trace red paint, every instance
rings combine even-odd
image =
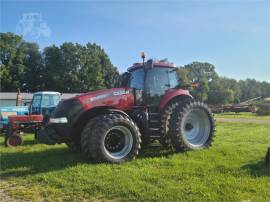
[[[102,90],[91,92],[77,96],[76,99],[78,99],[82,104],[85,110],[86,111],[93,108],[98,107],[104,107],[113,108],[125,111],[128,110],[132,109],[134,105],[134,97],[133,92],[131,88],[114,88],[110,89]],[[166,91],[166,93],[163,98],[160,102],[160,109],[164,109],[162,108],[172,99],[177,96],[182,96],[180,95],[188,96],[192,98],[188,90],[178,89],[170,89]],[[126,94],[115,95],[114,93],[117,93],[118,92],[130,92]]]
[[[111,88],[113,89],[100,90],[80,95],[76,97],[82,104],[85,110],[88,110],[97,107],[107,107],[114,108],[122,110],[127,110],[131,109],[134,105],[134,99],[133,90],[130,88]]]
[[[10,115],[9,117],[8,115],[9,122],[12,123],[20,122],[24,123],[35,122],[42,122],[43,118],[43,115]]]
[[[192,96],[189,92],[188,90],[178,89],[170,89],[166,91],[166,93],[160,102],[160,109],[163,109],[168,102],[175,97],[180,96],[188,96],[192,98]]]

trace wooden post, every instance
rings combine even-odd
[[[16,106],[22,106],[22,95],[20,93],[20,89],[18,88],[17,96],[16,101]]]

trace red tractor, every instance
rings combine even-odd
[[[52,113],[46,125],[43,129],[39,130],[37,134],[40,141],[47,144],[66,143],[71,149],[80,150],[89,158],[95,161],[117,163],[126,161],[135,158],[139,153],[141,147],[145,147],[155,141],[159,141],[164,147],[172,147],[177,151],[182,151],[207,148],[211,145],[214,134],[214,120],[211,112],[206,105],[193,99],[186,87],[178,77],[175,65],[166,61],[157,61],[149,60],[145,63],[136,63],[131,67],[121,77],[117,88],[102,90],[86,93],[64,101],[60,103]]]
[[[5,145],[9,147],[15,147],[21,145],[23,142],[23,138],[21,134],[25,132],[35,133],[36,138],[36,133],[40,128],[43,123],[49,115],[54,109],[61,99],[61,95],[59,92],[47,91],[42,91],[34,93],[32,101],[29,103],[29,107],[22,107],[18,106],[10,107],[3,107],[2,109],[12,110],[16,112],[20,110],[25,113],[22,113],[15,115],[11,115],[7,116],[7,124],[5,134]]]

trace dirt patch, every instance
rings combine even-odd
[[[0,189],[0,196],[1,202],[17,202],[21,200],[15,199],[13,198],[8,195],[3,191],[5,190]]]

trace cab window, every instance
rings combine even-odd
[[[60,96],[58,95],[43,95],[42,102],[41,101],[41,106],[46,108],[47,107],[52,107],[56,106],[59,102],[60,100]]]
[[[33,100],[32,107],[36,108],[40,107],[41,101],[41,95],[35,95],[33,98]]]
[[[179,80],[178,82],[179,78],[177,74],[176,70],[168,70],[169,82],[170,82],[169,85],[170,83],[170,88],[176,88],[179,84]]]
[[[164,94],[166,90],[167,89],[168,89],[170,85],[169,82],[168,72],[167,68],[155,68],[148,70],[147,74],[146,85],[146,89],[149,95],[152,96],[159,96]]]
[[[144,86],[144,69],[140,68],[142,69],[138,69],[132,72],[131,75],[129,85],[129,87],[134,88],[139,90],[143,90]]]

